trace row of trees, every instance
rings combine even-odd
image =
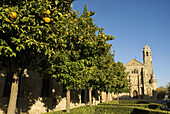
[[[112,40],[115,38],[110,35],[105,35],[102,28],[97,27],[93,22],[93,20],[91,17],[95,13],[91,11],[87,12],[86,4],[84,8],[83,14],[79,17],[77,11],[73,11],[70,6],[74,0],[13,0],[1,0],[0,3],[0,32],[1,36],[0,41],[0,66],[7,69],[10,65],[12,68],[14,81],[12,83],[10,98],[8,108],[8,114],[12,114],[15,113],[18,90],[19,79],[18,74],[22,70],[26,68],[30,70],[34,70],[39,71],[42,75],[46,74],[54,77],[68,90],[66,95],[67,99],[67,112],[70,112],[70,89],[83,89],[88,86],[91,95],[92,88],[97,89],[103,89],[106,93],[110,92],[114,92],[118,93],[128,91],[128,83],[126,79],[126,73],[124,72],[125,68],[121,62],[115,63],[113,59],[114,54],[111,54],[110,51],[111,45],[106,43],[107,40]]]

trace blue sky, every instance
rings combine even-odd
[[[95,12],[95,15],[91,17],[94,19],[94,23],[98,26],[104,28],[104,32],[109,35],[112,35],[116,37],[115,40],[107,42],[112,44],[112,50],[115,50],[115,62],[119,61],[125,64],[134,58],[143,63],[143,59],[142,50],[146,43],[149,45],[152,51],[153,69],[155,76],[157,80],[158,86],[165,86],[170,80],[170,23],[170,0],[76,0],[73,4],[73,9],[78,11],[82,14],[85,2],[89,12],[91,10]]]

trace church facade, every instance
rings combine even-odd
[[[133,59],[126,64],[125,63],[126,71],[127,73],[128,71],[128,78],[131,85],[131,89],[130,96],[136,98],[143,97],[141,98],[148,97],[156,98],[157,81],[153,72],[152,63],[152,58],[151,51],[150,47],[146,44],[143,49],[143,63],[140,62],[135,59]]]

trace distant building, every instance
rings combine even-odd
[[[126,64],[125,63],[126,70],[129,74],[128,73],[128,78],[130,81],[131,85],[131,89],[130,96],[135,98],[139,97],[143,97],[143,98],[148,96],[149,97],[156,98],[157,81],[153,72],[152,63],[152,58],[151,51],[150,47],[146,44],[144,48],[143,49],[143,63],[140,62],[135,59],[133,59]]]

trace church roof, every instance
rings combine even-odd
[[[135,59],[132,59],[132,60],[125,64],[125,66],[143,66],[145,65]]]

